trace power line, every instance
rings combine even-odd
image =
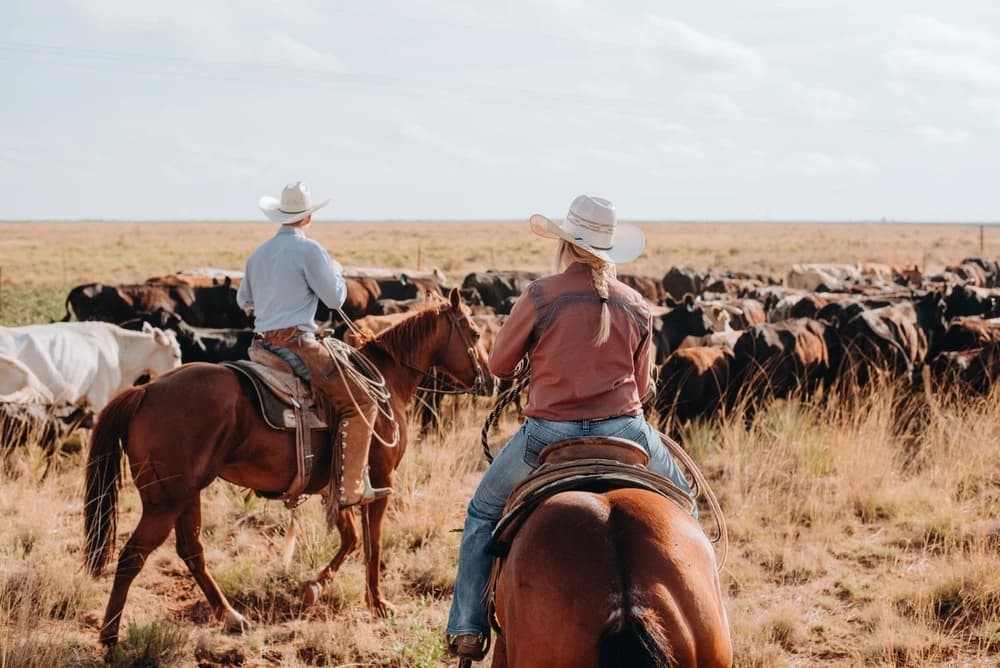
[[[587,110],[627,117],[646,116],[667,110],[693,112],[698,110],[661,99],[630,97],[613,97],[489,84],[420,79],[395,75],[347,72],[302,64],[262,61],[207,60],[172,56],[109,51],[87,48],[0,40],[0,61],[62,67],[115,74],[163,77],[193,81],[213,81],[259,85],[263,75],[270,85],[293,89],[312,89],[318,86],[350,86],[380,90],[400,90],[412,95],[436,97],[440,95],[493,102],[500,100],[506,105],[530,108]],[[699,119],[723,123],[738,122],[781,125],[792,123],[825,126],[849,126],[865,132],[912,131],[915,125],[886,118],[815,119],[796,115],[740,116],[734,119],[717,113]],[[963,129],[983,134],[997,134],[997,127],[963,125]],[[660,110],[648,112],[649,104],[656,104]],[[637,112],[637,106],[648,110]]]

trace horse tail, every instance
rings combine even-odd
[[[91,439],[91,446],[86,465],[85,484],[85,501],[86,567],[93,577],[99,577],[110,559],[117,530],[117,500],[122,478],[122,455],[127,447],[127,436],[129,423],[137,411],[145,395],[144,387],[131,387],[120,393],[106,405],[99,415]]]
[[[598,643],[599,668],[673,668],[678,665],[674,658],[670,642],[654,612],[647,608],[637,609],[626,604],[622,614],[617,614],[612,623],[604,632]]]

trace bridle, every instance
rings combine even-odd
[[[459,314],[452,308],[447,308],[447,314],[450,320],[448,337],[443,348],[447,348],[456,332],[461,337],[461,341],[476,373],[476,378],[472,386],[465,387],[455,384],[441,374],[435,371],[436,367],[432,366],[429,370],[423,370],[404,362],[399,362],[404,366],[424,375],[416,389],[435,394],[448,394],[452,395],[469,393],[474,394],[478,392],[485,382],[485,372],[478,359],[475,349],[475,345],[468,333],[462,327],[460,317],[468,318],[467,314],[463,313]],[[445,387],[437,386],[440,381],[447,383]],[[434,384],[429,386],[424,383],[429,380]]]

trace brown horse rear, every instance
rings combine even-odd
[[[646,490],[622,489],[604,493],[564,492],[545,501],[532,513],[518,534],[499,579],[496,600],[497,616],[503,631],[494,654],[494,666],[603,667],[731,666],[732,658],[731,642],[711,545],[696,522],[666,498]]]

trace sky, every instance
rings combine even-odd
[[[1000,3],[995,0],[692,0],[510,0],[501,3],[466,0],[5,0],[0,49],[0,219],[257,220],[260,195],[278,195],[285,183],[302,180],[318,199],[332,198],[319,219],[525,219],[534,211],[561,217],[577,193],[611,198],[621,218],[636,220],[870,220],[1000,222]]]

